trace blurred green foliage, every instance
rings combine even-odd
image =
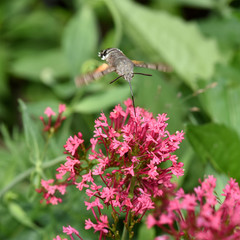
[[[0,4],[0,99],[1,139],[0,152],[0,239],[51,239],[62,232],[62,226],[70,224],[78,230],[84,239],[98,239],[93,233],[84,229],[84,220],[90,216],[83,204],[85,196],[71,188],[59,206],[48,206],[39,203],[41,197],[34,192],[39,185],[41,178],[48,179],[53,178],[56,168],[64,161],[63,146],[69,136],[81,131],[86,142],[91,138],[95,118],[103,111],[107,114],[115,104],[121,103],[131,95],[127,83],[121,80],[111,86],[107,83],[117,76],[112,73],[102,79],[77,89],[73,81],[76,76],[93,69],[101,63],[96,53],[101,49],[109,47],[119,47],[129,58],[149,62],[165,62],[173,68],[173,72],[165,74],[146,69],[141,71],[154,75],[150,78],[137,75],[132,82],[137,105],[151,111],[155,114],[166,112],[170,118],[169,123],[170,132],[183,129],[186,133],[186,138],[178,152],[179,158],[185,165],[185,175],[176,181],[187,190],[191,190],[205,174],[214,174],[218,179],[220,190],[228,176],[240,180],[239,170],[240,166],[240,29],[240,0],[150,0],[146,1],[116,0],[77,0],[73,1],[61,0],[2,0]],[[42,133],[42,123],[38,119],[48,105],[56,111],[59,103],[67,104],[66,120],[60,130],[48,142]],[[143,239],[146,230],[144,224],[137,230],[136,239]],[[155,232],[151,231],[150,235],[154,238]]]

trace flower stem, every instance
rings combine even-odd
[[[124,225],[123,233],[121,239],[122,240],[127,240],[128,239],[127,236],[128,232],[129,224],[131,218],[131,214],[129,211],[127,221]]]

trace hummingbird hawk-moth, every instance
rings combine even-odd
[[[131,85],[131,81],[135,74],[138,74],[148,76],[152,76],[151,74],[139,73],[134,72],[134,67],[147,68],[165,72],[169,72],[172,70],[169,66],[162,64],[157,64],[145,63],[140,61],[130,60],[120,49],[114,48],[109,48],[99,52],[98,56],[103,60],[106,60],[107,64],[103,64],[94,71],[80,76],[75,78],[75,82],[77,86],[80,86],[102,77],[107,74],[115,71],[119,75],[117,78],[110,82],[111,84],[117,80],[122,77],[129,83],[133,104],[134,112],[136,116],[135,110],[135,106],[132,88]]]

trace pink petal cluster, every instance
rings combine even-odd
[[[159,114],[155,120],[152,114],[140,108],[136,108],[136,118],[134,115],[130,99],[125,102],[126,110],[124,111],[120,105],[116,106],[114,110],[110,115],[110,124],[103,113],[95,122],[94,138],[90,140],[92,154],[89,155],[89,159],[95,163],[95,167],[82,177],[81,181],[75,184],[80,191],[87,187],[86,193],[89,197],[89,201],[85,203],[88,209],[92,211],[96,219],[97,224],[93,224],[90,220],[86,220],[86,229],[92,227],[103,234],[107,234],[107,218],[102,224],[101,217],[101,209],[103,209],[103,205],[110,206],[116,214],[126,213],[126,220],[129,214],[141,219],[147,210],[155,208],[153,198],[159,196],[163,196],[165,192],[172,191],[175,186],[171,182],[172,175],[180,176],[183,175],[183,164],[177,161],[177,157],[172,153],[179,148],[180,143],[183,139],[183,132],[177,132],[172,135],[166,130],[168,117],[164,114]],[[73,153],[72,158],[76,157],[75,150],[72,145],[66,144],[65,149],[69,148],[68,152]],[[94,181],[94,176],[99,176],[102,181],[102,185],[97,185]],[[166,162],[170,162],[169,167],[162,165]]]
[[[57,180],[65,179],[66,185],[75,184],[77,189],[86,192],[88,198],[85,202],[87,209],[92,211],[95,221],[89,219],[85,221],[85,228],[88,229],[92,228],[100,233],[100,239],[106,236],[111,237],[110,227],[108,217],[102,213],[102,208],[111,207],[113,214],[117,219],[121,213],[125,213],[125,224],[129,218],[136,220],[132,222],[140,221],[147,211],[155,208],[154,198],[158,197],[162,197],[175,189],[175,185],[171,181],[173,175],[178,176],[183,176],[183,163],[177,161],[177,157],[174,153],[179,147],[180,142],[184,139],[184,134],[182,131],[171,134],[166,130],[168,117],[164,114],[159,114],[155,119],[152,114],[141,108],[137,107],[135,116],[131,100],[125,101],[126,111],[118,104],[110,114],[110,122],[103,113],[95,122],[95,126],[94,135],[90,142],[89,148],[85,148],[84,141],[81,133],[69,138],[64,146],[67,154],[66,162],[57,169],[58,173],[56,176]],[[91,153],[87,154],[90,149]]]
[[[130,99],[124,103],[127,107],[125,112],[120,105],[116,106],[114,110],[110,115],[110,124],[103,113],[95,122],[94,138],[90,140],[92,144],[92,154],[88,157],[92,160],[97,160],[97,164],[93,170],[92,175],[102,176],[104,188],[93,191],[88,189],[87,193],[90,198],[93,196],[104,200],[104,203],[115,207],[119,207],[121,211],[128,213],[130,211],[136,215],[140,215],[144,213],[149,209],[155,208],[151,197],[162,196],[165,189],[174,187],[171,181],[172,175],[183,176],[183,163],[177,161],[177,157],[172,153],[179,148],[180,143],[183,139],[183,132],[177,132],[172,135],[166,130],[168,117],[164,114],[159,114],[155,120],[152,114],[140,108],[136,108],[136,117],[134,116]],[[166,162],[170,162],[169,167],[162,165]],[[111,172],[106,170],[111,168]]]
[[[43,197],[46,201],[47,204],[57,205],[57,204],[62,202],[62,199],[58,197],[55,196],[55,195],[57,191],[64,195],[66,191],[66,188],[67,184],[52,184],[54,183],[54,179],[49,179],[51,180],[46,181],[42,179],[41,182],[42,187],[40,189],[36,189],[37,192],[39,193],[43,193]],[[42,203],[42,200],[41,201]]]
[[[155,209],[154,214],[148,216],[147,221],[148,227],[152,227],[155,225],[163,229],[165,233],[168,233],[176,239],[185,239],[212,240],[216,239],[227,240],[235,240],[240,239],[240,189],[238,183],[233,179],[231,179],[223,190],[224,193],[222,194],[225,198],[223,203],[219,204],[217,198],[214,193],[216,184],[216,179],[212,175],[203,181],[199,187],[195,188],[193,194],[185,194],[181,188],[177,193],[173,200],[169,200],[161,209]]]
[[[66,118],[67,117],[63,117],[62,114],[66,109],[66,105],[64,104],[59,104],[59,108],[58,111],[59,113],[56,120],[54,124],[52,124],[52,116],[54,116],[57,114],[49,107],[47,107],[44,112],[44,114],[46,114],[48,118],[48,119],[47,123],[41,115],[40,118],[40,119],[43,123],[44,127],[43,131],[49,132],[54,131],[55,131],[59,128],[61,124]]]

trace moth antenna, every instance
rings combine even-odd
[[[135,74],[147,76],[152,76],[152,74],[139,73],[133,73]]]
[[[122,76],[119,76],[110,82],[109,84],[111,84],[116,81],[124,75],[120,75]]]

